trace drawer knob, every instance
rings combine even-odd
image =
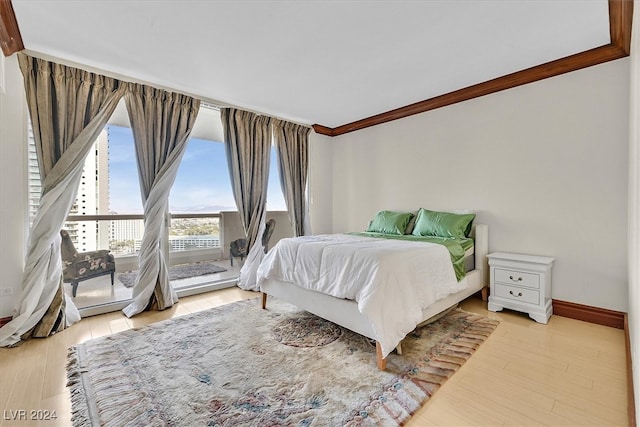
[[[512,281],[518,281],[518,282],[523,280],[523,278],[521,277],[516,278],[518,279],[514,278],[511,274],[509,277]]]
[[[520,292],[519,291],[516,295],[511,289],[509,292],[512,296],[521,297],[523,294]]]

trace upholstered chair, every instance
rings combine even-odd
[[[111,285],[114,286],[115,262],[114,256],[107,250],[102,250],[79,253],[75,248],[67,230],[61,230],[62,241],[61,244],[61,254],[63,265],[63,279],[64,283],[71,283],[73,297],[77,296],[76,295],[79,282],[100,276],[110,274],[111,278]]]
[[[240,258],[241,262],[247,254],[247,246],[246,248],[247,243],[246,239],[242,238],[232,241],[230,244],[230,263],[233,267],[233,261],[234,257]]]
[[[248,248],[246,239],[243,238],[232,241],[230,244],[230,262],[233,267],[233,261],[234,257],[238,257],[242,261],[247,255]],[[276,223],[275,219],[272,218],[266,221],[265,225],[265,229],[262,238],[262,245],[265,253],[269,252],[268,251],[268,247],[269,241],[273,233]]]

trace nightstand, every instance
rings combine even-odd
[[[540,323],[546,324],[552,314],[551,287],[551,270],[555,258],[551,257],[510,253],[504,253],[497,252],[488,255],[490,270],[490,294],[488,302],[488,309],[495,312],[507,308],[527,313],[531,318]]]

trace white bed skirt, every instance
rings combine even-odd
[[[289,282],[272,279],[268,279],[261,284],[261,291],[265,294],[293,304],[300,308],[372,339],[376,340],[376,335],[370,322],[358,309],[357,303],[352,300],[338,298],[306,289]],[[423,309],[421,323],[457,304],[485,287],[488,282],[488,267],[487,263],[488,243],[488,226],[483,224],[476,224],[471,234],[475,239],[475,270],[468,272],[463,280],[469,285],[463,290],[448,296]]]
[[[305,289],[291,283],[277,280],[269,279],[261,284],[261,291],[266,294],[288,302],[304,310],[342,326],[355,332],[375,340],[376,336],[371,324],[368,320],[358,309],[357,303],[353,300],[341,299],[328,295]],[[437,301],[428,307],[422,310],[422,319],[421,323],[451,307],[482,289],[485,285],[485,281],[481,277],[483,272],[475,270],[467,274],[464,280],[468,280],[468,286],[464,290]]]

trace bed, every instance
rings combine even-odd
[[[400,351],[401,340],[416,327],[443,312],[480,290],[486,301],[488,235],[488,225],[469,223],[464,235],[473,241],[472,250],[466,250],[463,264],[467,265],[470,257],[472,267],[467,267],[461,279],[457,268],[452,265],[453,253],[439,244],[417,242],[408,237],[405,221],[395,227],[396,236],[362,236],[363,233],[311,236],[281,240],[267,255],[258,269],[258,281],[262,294],[262,308],[266,308],[267,298],[270,295],[376,341],[376,354],[378,369],[386,370],[386,356],[396,348]],[[412,216],[414,228],[420,225],[422,209]],[[346,262],[359,264],[354,276],[349,274],[351,268]],[[316,254],[317,258],[305,258],[301,248]],[[350,289],[354,281],[366,283],[359,290]],[[404,289],[405,282],[414,280],[418,275],[418,283]],[[306,269],[305,264],[311,264],[313,273],[298,274]],[[439,282],[451,284],[451,290],[445,292]],[[379,212],[367,229],[376,231],[375,222]],[[448,257],[448,266],[442,268],[444,256]],[[424,291],[427,282],[429,287],[439,289]],[[425,261],[432,257],[440,261]],[[324,287],[317,284],[325,281]],[[405,281],[406,276],[414,279]]]

